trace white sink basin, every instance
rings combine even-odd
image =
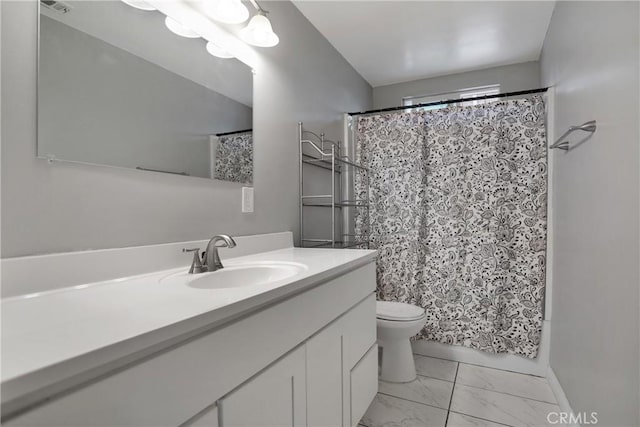
[[[295,263],[273,262],[266,262],[262,263],[256,263],[226,266],[222,269],[212,272],[196,274],[180,273],[169,276],[159,280],[163,283],[181,283],[187,286],[198,289],[222,289],[235,288],[258,285],[275,282],[297,275],[307,269],[306,265]]]

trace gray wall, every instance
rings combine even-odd
[[[235,235],[290,230],[297,232],[298,210],[297,122],[301,120],[314,127],[337,133],[341,131],[341,112],[371,108],[371,88],[299,12],[290,2],[269,2],[270,18],[281,41],[276,48],[262,49],[254,80],[255,192],[255,214],[241,214],[241,184],[108,168],[58,163],[50,165],[36,158],[36,69],[37,17],[36,2],[2,1],[1,51],[2,55],[2,257],[42,253],[126,246],[198,239],[223,232]]]
[[[38,152],[40,156],[52,155],[60,159],[133,168],[142,167],[187,173],[193,176],[211,177],[209,135],[252,128],[252,112],[251,108],[101,40],[45,16],[41,16],[41,30],[38,114]],[[247,92],[251,92],[253,76],[250,67],[246,66],[243,74],[229,75],[230,79],[243,80]]]
[[[542,83],[556,87],[555,133],[559,136],[570,125],[596,118],[599,127],[592,139],[566,154],[556,153],[554,169],[554,206],[553,313],[550,363],[575,412],[598,411],[600,426],[640,426],[639,405],[639,259],[639,119],[639,4],[635,2],[608,2],[558,2],[546,38],[541,59]]]
[[[373,100],[374,108],[384,108],[402,105],[402,97],[452,92],[461,89],[496,84],[501,84],[500,92],[509,92],[536,88],[540,87],[540,71],[538,62],[528,62],[517,64],[442,76],[377,87],[373,89]]]

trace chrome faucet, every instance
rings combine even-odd
[[[199,248],[183,249],[183,252],[194,252],[194,255],[191,267],[190,266],[189,274],[196,274],[206,272],[212,272],[224,268],[218,253],[218,248],[223,247],[234,248],[236,245],[235,241],[229,235],[216,235],[208,242],[206,250],[201,257]],[[218,247],[217,242],[223,242],[223,244]]]
[[[230,236],[226,235],[216,235],[210,240],[207,246],[206,250],[204,254],[204,264],[207,268],[207,271],[215,271],[224,267],[219,257],[218,250],[218,246],[215,244],[220,241],[224,243],[219,247],[223,247],[234,248],[236,245],[235,241]]]

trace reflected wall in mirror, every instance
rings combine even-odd
[[[41,3],[40,12],[38,98],[38,156],[51,159],[147,170],[246,183],[253,183],[252,99],[253,75],[251,68],[234,58],[224,59],[212,56],[206,51],[206,40],[184,38],[171,33],[164,24],[165,16],[157,11],[145,11],[133,8],[120,1],[64,1],[67,12],[53,10]]]

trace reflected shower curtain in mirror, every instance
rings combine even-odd
[[[406,302],[425,307],[427,315],[426,324],[419,334],[421,338],[497,353],[512,353],[532,358],[537,355],[542,325],[545,281],[546,246],[547,162],[544,101],[541,96],[497,101],[475,105],[455,104],[438,109],[399,112],[360,117],[357,122],[356,149],[358,160],[370,169],[369,194],[363,194],[362,175],[355,178],[359,198],[370,198],[370,213],[356,215],[356,234],[369,227],[370,247],[378,249],[377,288],[378,299]]]
[[[237,133],[219,137],[218,143],[216,149],[214,169],[214,178],[221,180],[244,183],[253,183],[253,140],[252,131],[247,132]]]

